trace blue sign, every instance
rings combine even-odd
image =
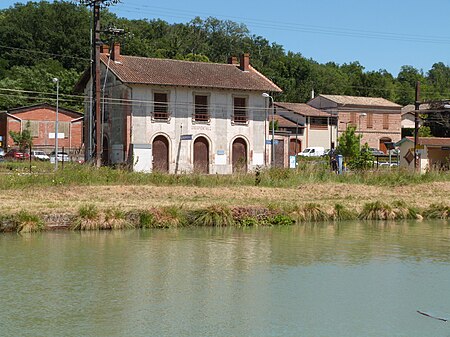
[[[225,155],[225,150],[217,150],[217,155]]]
[[[272,140],[267,140],[266,139],[265,144],[271,145],[269,144],[272,144]],[[274,145],[276,145],[280,142],[278,140],[274,140]]]
[[[193,135],[191,134],[184,134],[186,135],[181,135],[180,138],[180,140],[191,140],[193,139]]]

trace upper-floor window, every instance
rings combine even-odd
[[[356,112],[350,112],[350,119],[349,123],[353,126],[356,127]]]
[[[383,129],[389,129],[389,114],[383,114]]]
[[[367,113],[367,121],[366,128],[369,129],[373,128],[373,113],[369,113],[371,112]]]
[[[33,120],[28,120],[26,121],[25,122],[23,128],[29,130],[31,137],[35,138],[39,137],[39,125],[40,125],[39,121]]]
[[[195,95],[194,100],[194,115],[193,117],[194,121],[199,122],[208,122],[210,118],[209,113],[208,100],[208,96],[204,95]]]
[[[235,123],[247,123],[248,119],[247,108],[247,99],[244,97],[234,97],[233,113],[232,120]]]
[[[310,117],[310,125],[311,129],[328,129],[328,117]]]
[[[159,93],[155,92],[153,96],[154,105],[153,118],[157,120],[167,120],[169,119],[168,98],[168,94],[166,93]]]

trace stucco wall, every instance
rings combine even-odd
[[[264,163],[265,101],[260,92],[236,92],[224,90],[201,90],[189,88],[146,86],[132,86],[132,100],[142,104],[133,104],[132,113],[132,132],[131,143],[136,144],[151,144],[156,136],[163,135],[169,139],[169,172],[174,173],[191,172],[193,168],[193,145],[196,138],[202,136],[208,140],[209,146],[209,173],[227,174],[232,172],[232,143],[238,136],[246,140],[248,152],[247,161],[250,170]],[[152,120],[153,105],[152,100],[154,91],[168,92],[169,98],[169,109],[171,116],[169,121],[158,121]],[[206,123],[193,122],[192,117],[194,110],[194,94],[204,94],[209,96],[209,105],[211,117],[210,122]],[[248,124],[244,125],[231,123],[234,95],[246,97],[248,108]],[[192,135],[192,140],[180,140],[180,135]],[[225,160],[223,165],[215,160]]]

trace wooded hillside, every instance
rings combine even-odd
[[[244,52],[250,52],[252,65],[271,79],[285,91],[275,98],[280,101],[305,102],[310,98],[312,89],[317,93],[383,97],[403,105],[414,103],[414,84],[419,79],[422,84],[422,100],[450,98],[450,68],[441,62],[434,64],[432,68],[425,72],[408,65],[403,66],[398,74],[394,75],[382,69],[378,71],[366,71],[358,61],[341,65],[334,63],[321,64],[300,54],[284,50],[283,46],[259,36],[252,35],[244,24],[221,20],[211,17],[204,19],[197,17],[186,23],[170,24],[162,20],[131,20],[116,17],[105,9],[102,13],[102,29],[113,27],[125,29],[126,33],[121,39],[123,54],[153,57],[182,59],[209,62],[226,62],[228,56],[236,56]],[[57,76],[60,80],[62,94],[72,94],[73,87],[89,64],[90,52],[90,14],[88,9],[70,2],[31,2],[14,6],[0,11],[0,110],[54,99],[55,86],[51,79]],[[62,96],[61,104],[69,108],[82,108],[82,97]],[[108,35],[103,35],[103,42],[108,43]]]

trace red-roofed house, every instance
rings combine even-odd
[[[379,149],[386,153],[387,149],[384,143],[389,142],[398,142],[401,138],[401,106],[383,98],[331,95],[319,95],[308,102],[309,105],[338,117],[338,133],[339,135],[346,130],[348,124],[355,126],[357,133],[362,134],[361,144],[367,143],[370,147]]]
[[[232,58],[233,62],[226,64],[207,63],[128,56],[120,55],[120,46],[116,43],[111,54],[101,53],[102,73],[102,84],[107,76],[104,95],[103,154],[104,161],[112,163],[132,163],[135,170],[147,172],[156,171],[175,173],[185,172],[218,173],[226,174],[239,170],[247,170],[265,164],[267,156],[265,142],[267,136],[266,109],[267,100],[261,93],[281,92],[281,89],[251,66],[248,54],[241,55],[239,64]],[[89,95],[89,72],[86,72],[79,85]]]
[[[3,147],[7,149],[15,147],[15,145],[9,134],[10,131],[20,132],[28,127],[33,138],[33,149],[38,150],[42,150],[48,153],[54,150],[55,144],[55,131],[56,107],[49,104],[45,103],[31,106],[15,108],[0,113],[0,135],[3,139]],[[83,114],[72,110],[59,107],[58,112],[58,133],[59,135],[58,146],[73,155],[79,155],[83,144],[82,140],[83,130]]]
[[[420,172],[424,174],[427,170],[434,169],[443,169],[450,170],[450,138],[428,137],[418,137],[418,145],[419,167]],[[400,167],[410,170],[414,170],[414,137],[406,137],[396,143],[400,151]]]
[[[297,138],[301,143],[300,149],[302,150],[308,147],[323,147],[326,149],[332,149],[336,143],[336,118],[328,113],[315,108],[307,104],[301,103],[296,103],[276,102],[277,114],[303,125],[303,129]]]

